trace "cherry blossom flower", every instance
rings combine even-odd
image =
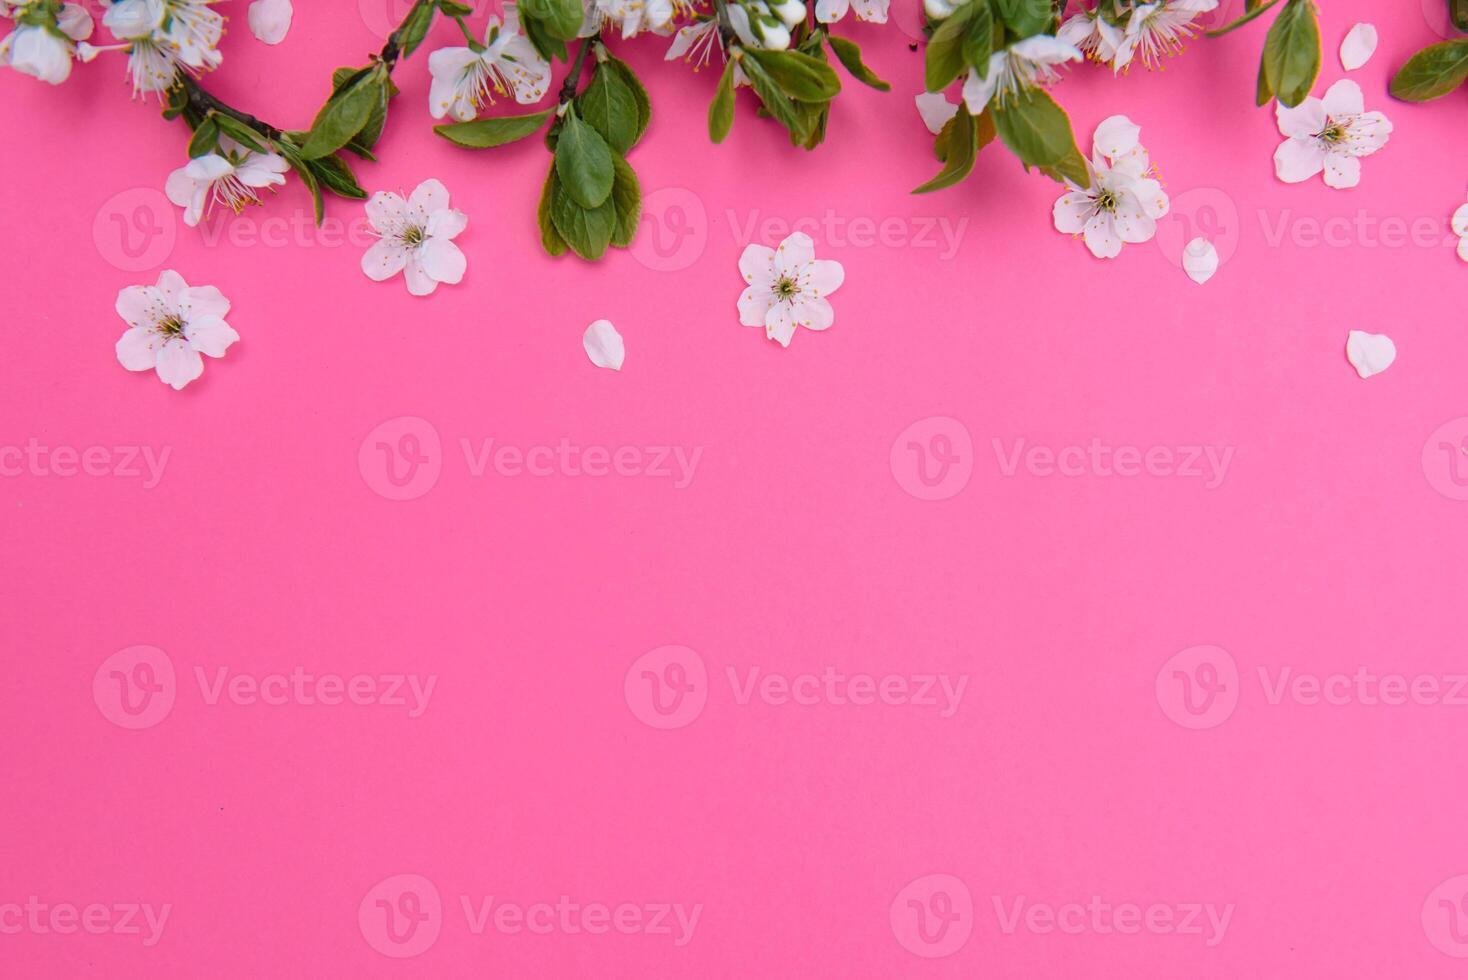
[[[1113,60],[1115,67],[1125,67],[1135,54],[1140,57],[1149,70],[1160,66],[1162,58],[1180,53],[1186,40],[1194,36],[1197,31],[1193,23],[1199,15],[1214,10],[1218,5],[1218,0],[1167,0],[1160,3],[1147,4],[1134,8],[1127,25],[1125,39]]]
[[[963,98],[971,115],[980,115],[992,99],[997,98],[1001,105],[1006,99],[1038,84],[1047,83],[1059,77],[1054,66],[1081,60],[1083,56],[1076,47],[1049,35],[1036,35],[1014,43],[1009,48],[991,53],[986,76],[981,76],[976,68],[970,68],[963,90]]]
[[[516,5],[509,4],[504,7],[504,23],[495,15],[488,19],[484,44],[480,50],[467,47],[447,47],[436,50],[429,56],[429,69],[432,76],[429,98],[431,116],[436,119],[449,115],[459,122],[472,120],[486,103],[493,104],[495,95],[513,94],[516,101],[522,104],[533,104],[543,98],[550,84],[550,67],[521,32]]]
[[[667,34],[676,10],[672,0],[584,0],[584,20],[579,33],[581,37],[589,37],[610,26],[620,27],[622,38],[631,38],[641,31],[648,30],[660,34]]]
[[[289,163],[277,153],[258,153],[247,150],[232,141],[221,140],[218,152],[191,159],[187,165],[172,172],[167,179],[165,190],[170,201],[184,209],[184,223],[189,226],[196,226],[216,204],[222,203],[237,214],[247,206],[260,204],[259,189],[284,184]]]
[[[768,338],[788,347],[797,325],[823,331],[834,322],[834,310],[826,297],[840,287],[844,279],[844,269],[838,261],[815,259],[813,240],[802,232],[794,232],[775,249],[757,244],[747,245],[739,261],[740,271],[748,285],[737,300],[740,320],[744,326],[764,327]]]
[[[1064,22],[1057,32],[1057,38],[1076,47],[1086,58],[1113,66],[1117,70],[1121,69],[1115,64],[1118,53],[1126,42],[1125,29],[1112,24],[1101,16],[1099,7],[1091,10],[1084,9]],[[1126,58],[1130,59],[1130,47]]]
[[[129,286],[119,292],[115,309],[129,327],[116,343],[116,354],[122,366],[131,371],[155,370],[160,379],[178,391],[203,373],[202,354],[219,359],[240,337],[224,319],[231,305],[215,286],[189,286],[178,272],[170,269],[162,271],[155,286]]]
[[[449,192],[439,180],[430,178],[419,185],[406,200],[397,193],[377,192],[365,203],[366,213],[380,239],[365,252],[361,261],[362,272],[375,281],[384,281],[402,271],[409,293],[420,296],[432,294],[440,283],[457,284],[462,280],[467,264],[464,254],[452,240],[467,226],[467,216],[449,206]]]
[[[102,22],[123,44],[90,49],[84,57],[88,60],[105,50],[126,50],[129,54],[129,69],[135,95],[152,93],[160,95],[171,86],[180,70],[195,74],[217,67],[223,60],[217,46],[223,34],[224,18],[209,7],[217,0],[114,0],[108,3]]]
[[[1293,108],[1277,103],[1276,112],[1279,129],[1286,138],[1273,155],[1278,179],[1288,183],[1301,182],[1323,172],[1326,185],[1337,189],[1355,187],[1360,181],[1360,158],[1373,154],[1387,142],[1393,126],[1380,111],[1365,112],[1362,89],[1354,80],[1342,79],[1331,86],[1322,98],[1309,97]]]
[[[1064,233],[1082,235],[1089,250],[1098,258],[1112,258],[1119,254],[1124,243],[1139,243],[1149,241],[1156,234],[1156,221],[1168,213],[1169,201],[1159,182],[1153,178],[1148,155],[1139,142],[1140,128],[1124,116],[1116,115],[1102,121],[1094,134],[1092,159],[1088,163],[1090,181],[1086,189],[1071,185],[1073,189],[1054,202],[1053,218],[1056,229]]]
[[[1457,253],[1461,260],[1468,262],[1468,202],[1457,208],[1451,219],[1451,227],[1453,231],[1459,238]]]

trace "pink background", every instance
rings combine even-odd
[[[539,143],[463,152],[429,131],[425,52],[455,38],[447,23],[396,73],[403,90],[365,187],[406,190],[436,175],[468,216],[466,281],[422,301],[359,272],[362,244],[295,230],[286,246],[203,238],[155,201],[187,135],[129,97],[116,56],[82,68],[59,90],[7,72],[0,79],[10,276],[0,445],[168,449],[162,482],[25,467],[0,479],[5,684],[0,687],[0,903],[171,905],[162,940],[146,948],[138,935],[0,931],[0,974],[16,977],[1451,977],[1466,968],[1439,899],[1460,900],[1468,867],[1460,766],[1468,705],[1272,702],[1258,673],[1449,675],[1463,671],[1465,507],[1434,430],[1468,414],[1462,264],[1451,254],[1446,219],[1465,197],[1463,94],[1420,108],[1387,98],[1389,72],[1436,35],[1438,3],[1324,2],[1325,86],[1341,76],[1337,44],[1357,19],[1379,25],[1381,50],[1355,78],[1397,129],[1350,192],[1273,179],[1274,115],[1251,104],[1263,25],[1193,46],[1159,74],[1076,68],[1056,90],[1083,141],[1112,112],[1137,121],[1179,214],[1155,241],[1103,263],[1050,225],[1056,186],[992,147],[958,189],[910,196],[938,167],[912,104],[922,65],[901,28],[843,24],[895,91],[845,84],[824,146],[808,156],[742,101],[731,140],[714,148],[703,133],[713,76],[660,62],[663,41],[619,44],[653,91],[654,121],[632,158],[652,203],[643,245],[593,266],[540,253],[532,210],[549,157]],[[290,37],[274,50],[250,37],[239,0],[213,89],[276,122],[305,125],[332,71],[380,46],[381,2],[298,3]],[[811,227],[819,254],[846,265],[834,328],[780,348],[736,322],[741,236],[749,221],[823,216],[896,222],[887,244]],[[115,293],[168,267],[225,291],[242,341],[181,394],[115,363]],[[460,903],[557,901],[703,906],[690,943],[669,935],[473,932]],[[682,448],[702,451],[694,478],[472,475],[460,442]],[[741,703],[726,673],[818,674],[829,666],[845,674],[967,676],[956,712],[923,705]],[[435,675],[422,716],[388,705],[209,703],[195,677],[232,674]],[[1226,478],[1005,475],[993,447],[1032,446],[1232,447]],[[1225,936],[1003,931],[998,902],[1234,905]],[[414,960],[383,956],[372,944],[378,883],[404,873],[431,881],[442,903],[437,937]],[[175,669],[171,709],[149,728],[122,728],[99,666],[136,644],[161,649]],[[368,433],[410,415],[439,436],[438,480],[415,500],[385,500]],[[675,645],[704,706],[680,728],[654,728],[636,660]],[[946,500],[918,500],[903,429],[939,415],[915,440],[951,435],[969,482]],[[1233,713],[1185,728],[1170,657],[1209,644]],[[925,948],[907,912],[933,898],[930,874],[960,914],[957,949]],[[1175,267],[1186,217],[1215,236],[1227,261],[1203,288]],[[1397,365],[1362,382],[1342,357],[1348,329],[1390,333]],[[621,374],[593,369],[580,347],[583,328],[606,316],[629,348]],[[266,207],[215,228],[301,216],[307,200],[296,182]],[[956,255],[919,243],[930,220],[967,221]],[[1430,243],[1360,229],[1425,222]],[[1330,218],[1345,219],[1332,245],[1309,234]],[[357,220],[361,205],[331,201],[332,219]]]

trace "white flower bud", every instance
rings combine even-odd
[[[924,0],[924,9],[930,19],[937,20],[945,19],[952,14],[955,8],[948,0]]]
[[[778,51],[788,49],[791,39],[789,30],[781,23],[777,21],[773,24],[762,24],[761,46],[767,50]]]
[[[775,12],[779,19],[788,27],[792,28],[803,22],[806,18],[807,14],[806,4],[802,0],[786,0],[775,8]]]

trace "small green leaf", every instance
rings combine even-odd
[[[867,85],[880,91],[890,91],[892,85],[879,77],[869,67],[864,64],[859,46],[845,38],[834,35],[828,35],[828,43],[842,65],[853,77]]]
[[[987,79],[991,57],[996,43],[1002,43],[1003,28],[995,23],[992,12],[988,4],[975,1],[976,8],[961,43],[961,49],[965,62],[976,70],[981,78]]]
[[[1468,76],[1468,38],[1459,38],[1430,46],[1414,54],[1393,77],[1389,92],[1396,98],[1408,101],[1421,102],[1438,98],[1456,89]]]
[[[302,157],[299,147],[288,140],[283,139],[274,141],[274,146],[292,167],[307,187],[312,197],[316,225],[320,225],[324,217],[324,203],[319,182],[308,161]]]
[[[578,204],[569,193],[565,193],[566,187],[561,185],[554,196],[551,205],[551,217],[556,230],[575,253],[586,260],[593,261],[601,257],[609,245],[616,223],[615,207],[610,194],[598,207],[587,209]]]
[[[599,65],[588,86],[575,100],[578,115],[604,138],[614,152],[625,155],[637,139],[639,128],[639,113],[636,98],[622,77],[614,71]]]
[[[1453,24],[1458,30],[1468,32],[1468,0],[1447,0],[1450,18]]]
[[[344,198],[360,200],[368,196],[365,190],[361,188],[347,163],[336,155],[331,155],[306,162],[323,187]]]
[[[731,59],[726,63],[708,112],[708,130],[711,141],[717,144],[722,142],[727,136],[733,124],[735,105],[735,96],[733,76],[736,62]]]
[[[1256,82],[1256,106],[1263,107],[1274,97],[1265,68],[1262,56]]]
[[[545,20],[528,14],[527,5],[521,4],[521,23],[527,37],[540,56],[548,62],[556,60],[566,61],[569,55],[565,41],[550,36]]]
[[[749,56],[747,49],[740,62],[756,93],[769,114],[794,135],[803,128],[804,123],[797,111],[795,104],[773,80],[759,61]]]
[[[431,0],[418,0],[405,21],[393,34],[391,39],[396,41],[402,56],[406,58],[422,43],[431,25],[437,5]]]
[[[553,108],[541,112],[511,116],[486,117],[467,122],[438,125],[434,127],[435,132],[458,145],[471,148],[485,148],[503,145],[522,139],[539,130],[554,112]]]
[[[994,123],[999,138],[1027,166],[1035,166],[1055,179],[1068,178],[1079,184],[1087,184],[1088,178],[1084,157],[1078,151],[1068,116],[1047,93],[1040,89],[1030,89],[994,107]]]
[[[1269,86],[1281,103],[1287,106],[1296,106],[1308,96],[1320,69],[1321,57],[1319,30],[1312,0],[1287,0],[1286,5],[1271,27],[1266,38],[1263,59]]]
[[[264,145],[265,137],[260,133],[244,123],[224,113],[217,113],[212,117],[222,133],[248,149],[257,152],[267,152]]]
[[[826,62],[810,55],[790,50],[781,51],[746,49],[745,60],[755,59],[782,91],[790,98],[800,102],[815,103],[827,102],[839,93],[841,86],[839,78]]]
[[[958,112],[944,127],[939,136],[943,150],[945,164],[940,173],[924,184],[914,189],[912,193],[925,193],[949,187],[959,182],[971,172],[979,149],[978,130],[974,120],[965,107],[960,106]]]
[[[629,246],[636,234],[641,214],[641,196],[640,183],[634,170],[621,156],[614,157],[615,176],[611,198],[615,213],[615,220],[610,242],[613,246],[623,248]]]
[[[543,20],[547,31],[552,38],[568,42],[576,39],[584,19],[584,10],[581,0],[545,0]]]
[[[650,100],[647,90],[628,64],[614,57],[610,57],[599,69],[599,71],[612,71],[621,78],[633,95],[637,107],[638,121],[634,144],[643,136],[650,122],[651,112]]]
[[[995,0],[998,16],[1017,38],[1027,38],[1037,34],[1049,32],[1053,14],[1050,0]]]
[[[449,17],[466,17],[472,14],[473,8],[468,5],[455,2],[452,0],[437,0],[437,2],[440,12]]]
[[[187,153],[190,159],[212,154],[217,146],[219,134],[219,127],[213,114],[205,117],[198,127],[194,131],[187,147]]]
[[[559,184],[554,164],[548,170],[537,210],[537,219],[541,235],[542,246],[549,255],[556,256],[564,254],[568,248],[566,241],[556,229],[552,217],[554,201],[559,191]]]
[[[607,201],[615,177],[611,151],[602,136],[589,125],[582,122],[572,110],[565,115],[555,150],[555,164],[560,182],[568,197],[584,208],[596,208]]]
[[[931,92],[941,91],[958,78],[967,65],[964,54],[964,47],[968,27],[978,8],[982,6],[987,14],[989,5],[978,0],[972,0],[961,5],[947,18],[938,25],[929,41],[925,56],[925,88]]]
[[[318,113],[300,154],[307,159],[322,157],[342,147],[363,129],[379,102],[386,77],[385,69],[379,65],[360,73],[355,79],[336,91]]]

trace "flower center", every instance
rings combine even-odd
[[[425,236],[423,228],[415,226],[410,226],[404,230],[401,237],[404,244],[410,247],[420,245],[424,240]]]
[[[1098,210],[1109,212],[1115,211],[1118,203],[1118,198],[1114,191],[1107,189],[1102,189],[1096,199],[1096,206]]]
[[[157,322],[157,330],[166,337],[172,338],[182,335],[184,329],[184,325],[180,318],[176,315],[172,314]]]
[[[1328,144],[1335,144],[1344,140],[1346,135],[1344,126],[1339,123],[1331,122],[1319,135],[1320,140]]]
[[[794,297],[799,291],[799,287],[795,280],[788,277],[781,277],[775,285],[775,293],[780,300],[788,300]]]

